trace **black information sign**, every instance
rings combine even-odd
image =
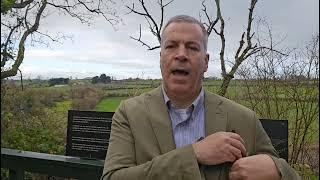
[[[92,159],[105,159],[106,152],[108,147],[111,127],[112,117],[115,112],[105,112],[87,111],[83,111],[69,110],[68,113],[67,143],[66,148],[66,155],[71,156],[87,158]]]
[[[270,138],[274,147],[277,151],[280,157],[288,161],[288,121],[286,120],[278,120],[264,119],[260,119],[261,122],[263,127]]]

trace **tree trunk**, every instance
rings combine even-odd
[[[21,88],[22,92],[24,90],[23,81],[23,77],[22,73],[20,69],[17,70],[20,72],[20,76]]]
[[[223,81],[218,92],[219,95],[224,96],[225,96],[226,93],[231,80],[233,77],[228,75],[226,75],[223,79]]]

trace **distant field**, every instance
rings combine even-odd
[[[114,112],[117,108],[122,100],[129,98],[127,97],[107,97],[103,98],[100,102],[100,104],[99,102],[94,110],[97,111]]]
[[[251,103],[248,98],[248,90],[243,81],[238,80],[236,81],[231,81],[226,97],[246,106],[259,114],[262,118],[279,119],[287,119],[289,123],[290,136],[295,126],[295,119],[296,111],[292,97],[288,93],[292,93],[289,86],[285,86],[280,84],[277,86],[276,95],[272,85],[265,94],[257,90],[258,86],[257,82],[249,82],[250,87],[250,91],[254,97]],[[100,87],[104,93],[104,98],[91,110],[97,111],[114,112],[117,108],[122,100],[132,97],[151,90],[160,85],[161,81],[139,81],[116,82],[109,84],[90,85]],[[314,90],[314,87],[303,86],[308,84],[301,84],[303,85],[296,90],[303,95],[308,91],[313,90],[310,96],[314,99],[304,99],[309,106],[303,107],[311,110],[318,107],[319,99],[313,97],[318,97],[318,91]],[[312,122],[310,131],[315,133],[307,133],[310,135],[306,138],[310,138],[312,142],[318,142],[319,134],[319,115],[316,115],[316,120]],[[216,94],[220,87],[221,81],[217,80],[205,80],[203,85],[205,89]],[[59,102],[56,105],[57,110],[63,112],[71,108],[71,98],[70,100]],[[71,88],[67,86],[60,87],[45,87],[48,89],[53,89],[59,92],[61,91],[64,96],[69,93]],[[264,96],[262,99],[257,99],[256,92]],[[277,111],[286,111],[279,114]],[[279,97],[279,102],[276,103],[276,101]]]

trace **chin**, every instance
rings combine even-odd
[[[173,93],[182,93],[181,95],[190,93],[192,89],[192,87],[190,85],[186,84],[169,84],[167,90],[168,91],[172,92]]]

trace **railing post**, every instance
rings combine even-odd
[[[14,169],[9,169],[9,180],[24,180],[24,170],[20,169],[16,169],[12,170]]]

